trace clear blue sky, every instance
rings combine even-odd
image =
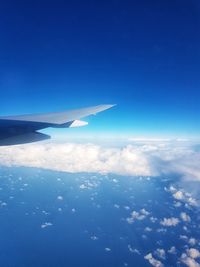
[[[183,135],[198,136],[200,132],[200,5],[198,0],[130,1],[45,1],[10,1],[3,0],[0,4],[0,94],[1,103],[0,108],[0,114],[14,114],[61,110],[105,103],[114,103],[118,104],[117,108],[101,114],[96,119],[90,119],[92,123],[87,129],[88,132],[98,130],[118,133],[168,135]]]

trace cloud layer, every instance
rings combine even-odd
[[[191,179],[196,180],[200,180],[200,152],[194,150],[192,146],[177,143],[163,142],[153,142],[152,144],[148,142],[147,144],[130,144],[123,147],[111,148],[93,144],[87,144],[65,143],[60,144],[52,143],[39,143],[26,145],[7,147],[0,147],[0,164],[8,166],[21,166],[36,167],[60,171],[71,172],[86,172],[109,173],[113,173],[123,175],[157,176],[170,173],[179,173],[185,177]]]

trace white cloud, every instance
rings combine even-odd
[[[141,255],[140,251],[138,249],[130,247],[132,246],[130,245],[128,245],[128,249],[131,253],[135,253],[136,254]]]
[[[170,227],[171,226],[175,226],[179,223],[179,219],[174,217],[170,217],[172,218],[165,218],[162,220],[161,220],[160,224],[164,226]]]
[[[198,204],[197,205],[197,200],[192,197],[189,197],[187,200],[188,204],[190,204],[192,206],[197,206]]]
[[[160,258],[164,260],[166,259],[166,254],[164,249],[158,249],[155,251],[155,255],[156,255]]]
[[[156,176],[173,172],[179,173],[187,179],[200,180],[200,152],[193,149],[193,147],[183,142],[161,142],[161,140],[156,140],[153,142],[142,143],[138,141],[123,147],[108,147],[92,144],[64,143],[39,143],[6,147],[0,147],[0,164],[8,166],[22,166],[35,167],[68,172],[86,172],[109,173],[114,173],[123,175],[140,176]],[[175,199],[181,199],[182,195],[181,193],[173,192]],[[194,199],[190,199],[191,203]]]
[[[78,187],[81,189],[87,189],[88,187],[86,185],[82,184]]]
[[[94,235],[89,238],[92,238],[90,239],[94,241],[99,239],[98,238],[98,237]]]
[[[190,216],[185,213],[186,212],[181,212],[180,214],[180,218],[185,222],[190,222],[191,220]]]
[[[200,251],[194,248],[191,248],[187,250],[187,252],[188,256],[194,259],[199,258],[200,256]]]
[[[189,238],[185,235],[180,235],[179,239],[180,238],[182,240],[183,240],[187,241],[188,239]]]
[[[144,259],[148,260],[151,265],[155,267],[164,267],[164,266],[161,261],[157,260],[154,258],[153,257],[151,253],[147,254],[145,257],[144,255]]]
[[[0,148],[0,164],[8,166],[21,166],[36,167],[54,170],[70,172],[86,172],[109,173],[113,173],[125,175],[141,175],[148,176],[156,174],[153,169],[147,156],[141,150],[130,145],[122,148],[106,148],[91,144],[77,144],[71,143],[59,144],[51,143],[53,144],[39,143],[38,144],[20,145],[21,146],[3,147]]]
[[[158,220],[157,218],[152,216],[151,218],[150,216],[150,220],[153,224],[154,223]]]
[[[175,199],[182,200],[184,199],[184,195],[182,191],[178,191],[174,193],[173,196]]]
[[[172,246],[168,251],[168,253],[172,254],[176,254],[177,252],[175,246]]]
[[[172,140],[168,138],[129,138],[129,141],[137,142],[141,142],[145,144],[147,143],[160,142],[158,143],[163,142],[169,142]]]
[[[131,224],[136,220],[144,220],[150,213],[144,209],[141,209],[139,212],[133,211],[132,210],[131,217],[128,217],[127,220],[128,223]]]
[[[59,196],[58,195],[57,200],[63,200],[63,196]]]
[[[174,207],[176,207],[177,208],[182,206],[181,202],[177,201],[179,202],[174,202]]]
[[[156,231],[159,233],[166,233],[168,231],[164,228],[158,228]]]
[[[197,242],[197,240],[196,239],[191,237],[188,241],[188,243],[192,246],[194,246]]]
[[[42,224],[41,227],[42,228],[44,228],[54,225],[50,222],[46,222]]]
[[[184,225],[183,228],[184,231],[188,232],[188,227]]]
[[[143,208],[143,209],[140,210],[140,213],[146,216],[147,216],[151,213],[147,211]]]
[[[170,185],[169,189],[165,189],[170,192],[171,192],[173,197],[178,200],[185,203],[190,206],[198,206],[198,203],[196,199],[192,197],[192,195],[190,193],[186,192],[182,189],[177,190],[175,187],[171,186]],[[182,205],[178,204],[177,206],[177,201],[174,205],[177,207],[179,207]],[[178,203],[180,203],[179,201]]]
[[[188,249],[187,248],[186,253],[182,253],[181,258],[180,258],[182,262],[186,265],[190,267],[200,267],[200,265],[195,259],[199,258],[200,256],[200,251],[194,248],[190,248],[192,249]]]
[[[153,229],[149,227],[145,227],[144,231],[147,232],[151,232],[152,230]]]
[[[189,267],[200,267],[200,264],[193,259],[189,257],[184,253],[181,255],[181,261],[186,265]]]
[[[128,250],[132,253],[134,253],[140,255],[141,254],[139,250],[135,248],[132,248],[130,244],[128,246]]]
[[[7,203],[5,202],[0,202],[1,207],[3,207],[7,206]]]

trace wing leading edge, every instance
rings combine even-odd
[[[36,131],[50,127],[60,128],[77,127],[87,125],[87,123],[79,120],[87,116],[94,115],[108,109],[115,105],[100,105],[96,106],[79,109],[53,113],[46,113],[25,115],[13,116],[8,116],[0,117],[0,146],[5,145],[13,145],[17,144],[34,142],[43,140],[51,138],[49,136]]]

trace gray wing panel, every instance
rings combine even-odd
[[[50,124],[48,124],[33,122],[20,121],[14,120],[16,121],[10,120],[0,120],[0,146],[4,146],[22,144],[40,141],[45,140],[50,138],[50,136],[38,132],[36,131],[45,128],[50,127]]]
[[[37,131],[51,126],[52,125],[48,124],[37,122],[21,121],[15,120],[10,120],[0,119],[0,139],[2,139],[7,138],[12,136],[24,134]]]
[[[90,115],[96,114],[107,109],[111,108],[113,105],[101,105],[97,106],[85,108],[75,110],[71,110],[62,112],[50,113],[36,114],[30,115],[14,116],[4,117],[0,117],[0,124],[2,120],[17,121],[23,121],[36,122],[48,124],[56,124],[58,125],[63,124],[86,117]]]
[[[29,132],[31,133],[20,134],[22,135],[17,135],[1,139],[0,140],[0,146],[5,146],[14,145],[30,143],[35,142],[46,140],[51,138],[47,135],[42,133],[36,132]]]
[[[42,140],[50,139],[50,136],[37,132],[39,130],[49,127],[71,127],[73,124],[73,122],[78,120],[81,118],[103,111],[112,107],[114,105],[98,105],[100,106],[91,107],[80,109],[62,112],[31,115],[14,116],[0,117],[0,146],[5,145],[12,145],[17,144],[34,142]],[[79,123],[79,126],[84,125]]]

